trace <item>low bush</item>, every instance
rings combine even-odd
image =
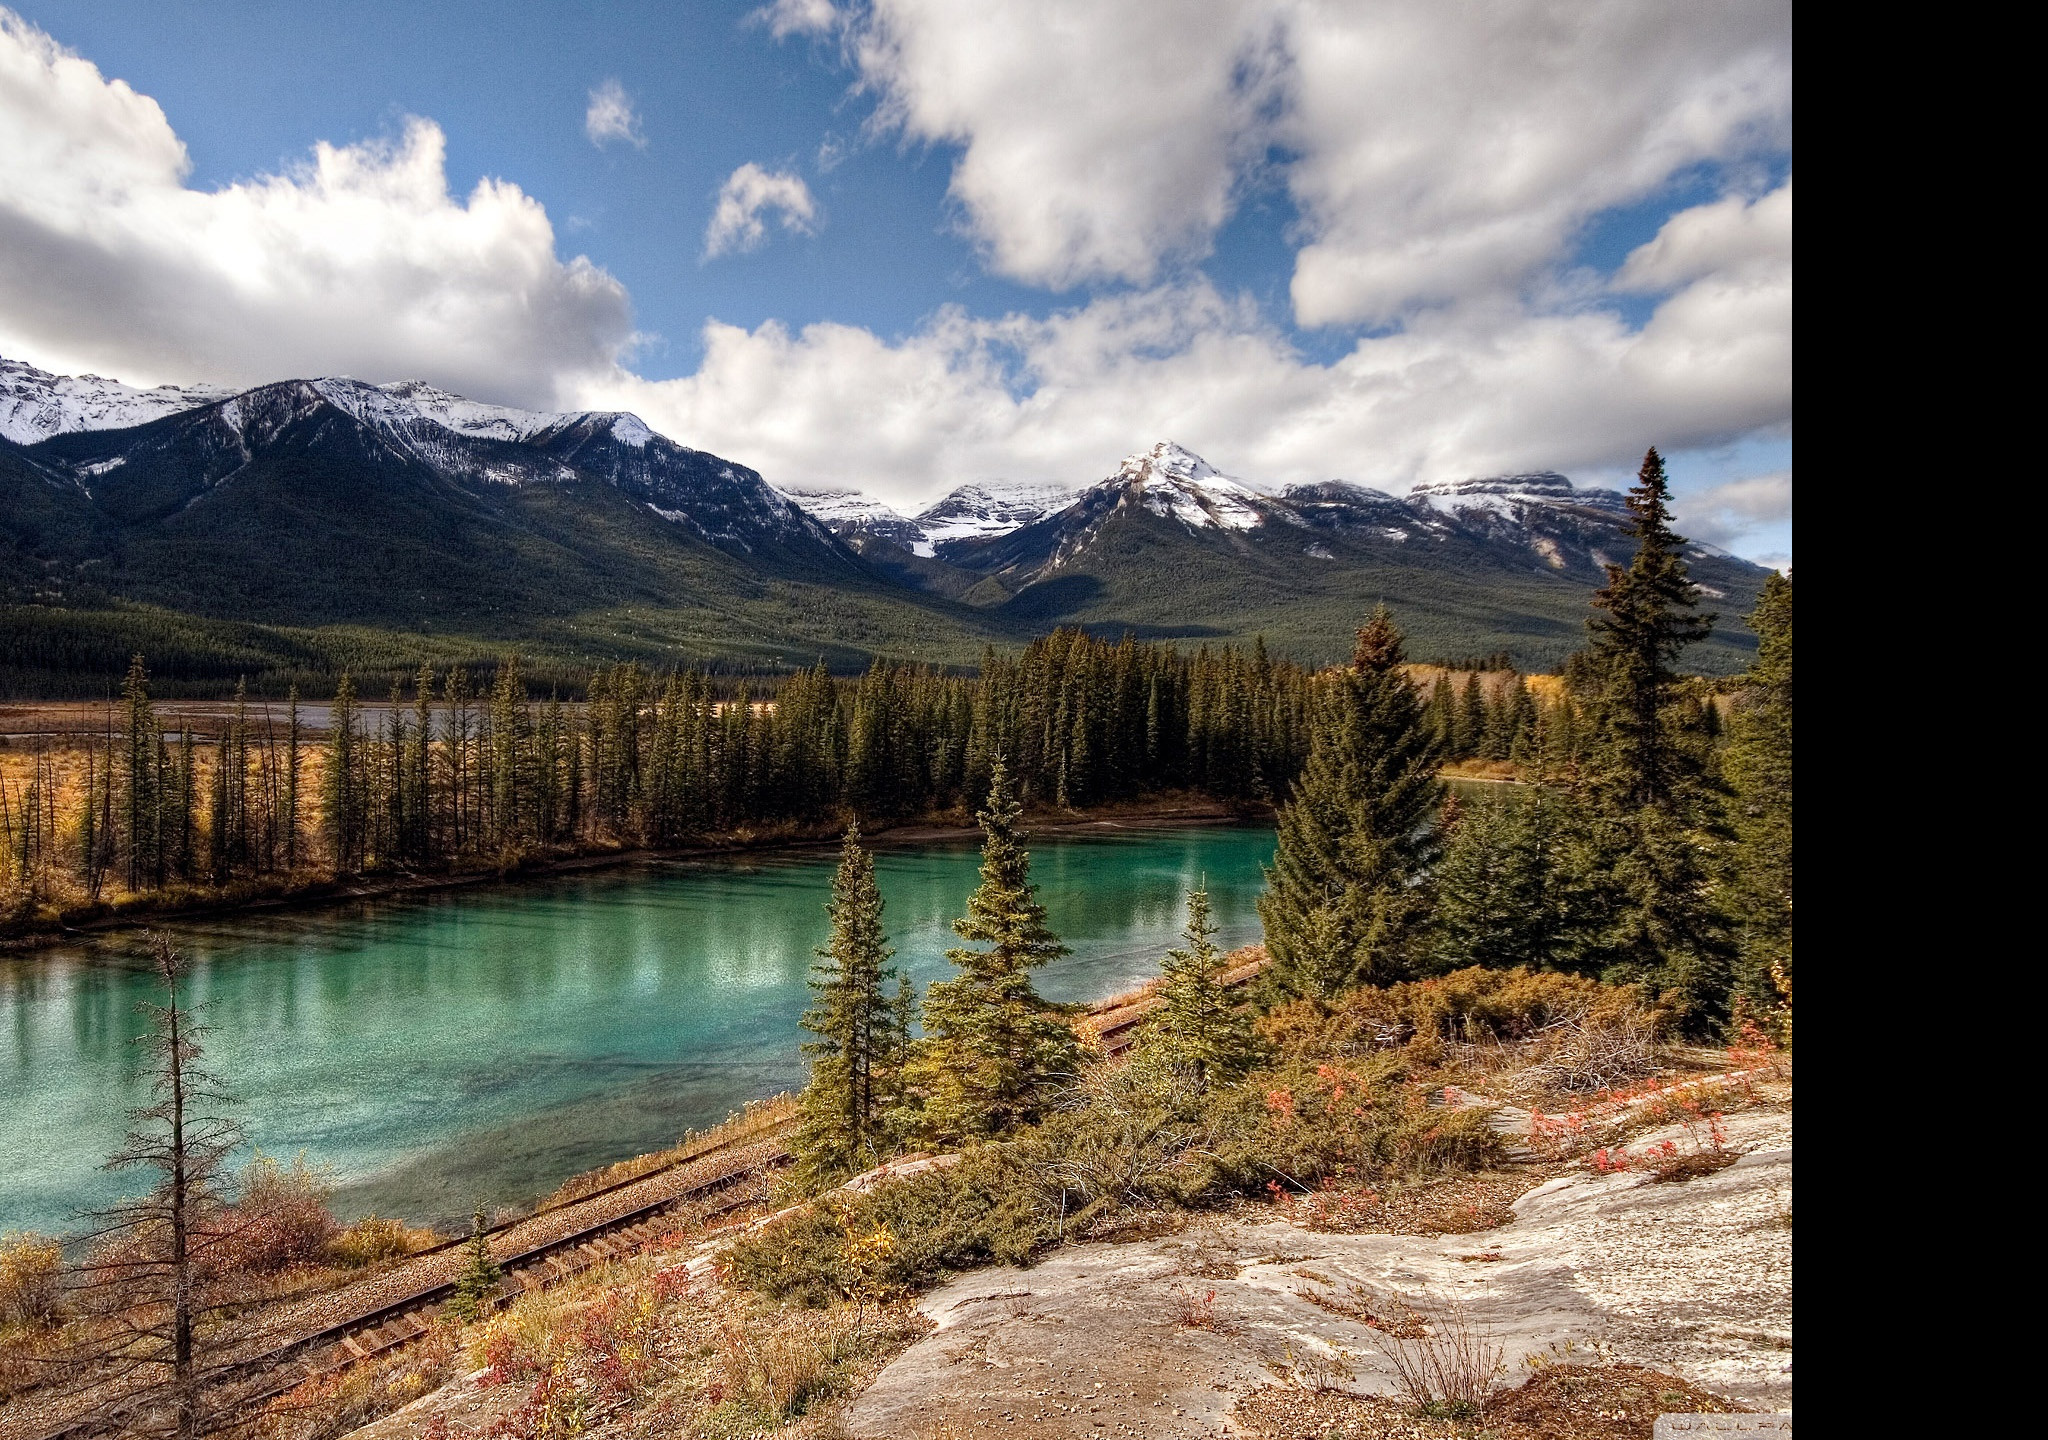
[[[260,1153],[241,1173],[232,1219],[223,1226],[228,1253],[222,1256],[225,1268],[246,1272],[271,1272],[324,1259],[339,1227],[327,1205],[328,1188],[324,1175],[308,1167],[302,1155],[286,1165]]]
[[[1529,1040],[1552,1027],[1570,1025],[1597,1030],[1626,1022],[1660,1039],[1670,1026],[1669,1013],[1648,1005],[1639,985],[1608,986],[1582,976],[1555,972],[1471,967],[1429,979],[1355,988],[1330,1002],[1303,998],[1277,1008],[1258,1021],[1259,1032],[1286,1057],[1355,1056],[1413,1046],[1415,1061],[1423,1064],[1440,1052],[1431,1042],[1473,1043]]]
[[[56,1322],[63,1300],[63,1257],[59,1241],[33,1232],[14,1232],[0,1238],[0,1330],[45,1328]]]
[[[985,1263],[1023,1264],[1064,1239],[1100,1238],[1236,1195],[1305,1191],[1326,1177],[1420,1177],[1479,1167],[1504,1158],[1505,1144],[1481,1110],[1430,1106],[1431,1090],[1413,1081],[1397,1055],[1319,1064],[1296,1060],[1219,1090],[1204,1090],[1187,1071],[1138,1059],[1091,1066],[1063,1107],[1007,1141],[974,1147],[957,1165],[854,1196],[831,1195],[730,1246],[722,1260],[729,1282],[778,1298],[818,1305],[854,1299],[864,1284],[892,1293],[923,1288],[947,1272]],[[888,1243],[858,1255],[860,1240],[882,1233]]]
[[[409,1227],[403,1221],[371,1215],[340,1229],[327,1243],[327,1253],[335,1263],[352,1268],[363,1268],[398,1258],[437,1243],[440,1238],[434,1231]]]

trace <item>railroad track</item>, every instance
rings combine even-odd
[[[654,1171],[603,1188],[567,1204],[489,1229],[485,1235],[512,1242],[492,1248],[503,1275],[495,1300],[497,1304],[572,1277],[605,1262],[630,1255],[669,1228],[668,1211],[712,1202],[690,1218],[698,1225],[753,1203],[755,1195],[729,1193],[791,1161],[779,1137],[783,1127],[714,1144]],[[416,1252],[393,1273],[354,1288],[365,1292],[363,1302],[327,1323],[294,1327],[291,1316],[281,1317],[257,1349],[234,1356],[209,1371],[209,1383],[230,1388],[237,1409],[251,1409],[323,1374],[400,1348],[426,1334],[455,1288],[459,1268],[454,1255],[469,1243],[466,1237]],[[64,1414],[0,1426],[3,1440],[83,1440],[120,1428],[108,1415],[121,1397],[75,1393]],[[661,1185],[665,1176],[724,1157],[732,1161],[675,1189]],[[346,1291],[317,1298],[298,1307],[311,1316],[347,1297]],[[390,1295],[391,1279],[409,1272],[418,1279]],[[234,1382],[253,1374],[262,1378],[248,1390]]]

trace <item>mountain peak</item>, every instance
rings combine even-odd
[[[1158,442],[1146,450],[1136,452],[1124,460],[1113,478],[1141,482],[1154,479],[1196,484],[1225,477],[1205,460],[1169,438]]]

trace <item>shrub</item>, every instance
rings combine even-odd
[[[1605,985],[1581,976],[1556,972],[1471,967],[1430,979],[1356,988],[1331,1001],[1299,1000],[1277,1008],[1258,1021],[1258,1032],[1286,1058],[1354,1056],[1410,1047],[1412,1061],[1426,1063],[1442,1044],[1531,1040],[1550,1028],[1570,1025],[1597,1030],[1625,1023],[1659,1039],[1671,1025],[1669,1013],[1646,1005],[1641,987]]]
[[[228,1268],[245,1271],[270,1272],[323,1259],[339,1227],[327,1206],[328,1188],[324,1176],[308,1167],[302,1154],[288,1166],[259,1153],[241,1173],[233,1220],[228,1226]]]
[[[14,1232],[0,1238],[0,1327],[43,1328],[56,1322],[63,1300],[63,1258],[58,1240],[32,1232]]]
[[[1023,1264],[1062,1239],[1101,1237],[1138,1222],[1272,1186],[1305,1188],[1327,1176],[1422,1176],[1484,1165],[1505,1157],[1505,1143],[1482,1110],[1433,1107],[1396,1055],[1318,1065],[1298,1061],[1218,1091],[1204,1091],[1184,1069],[1137,1060],[1094,1065],[1055,1113],[1006,1142],[977,1146],[956,1165],[857,1195],[832,1195],[734,1243],[721,1261],[729,1283],[816,1306],[857,1298],[863,1285],[886,1295],[925,1287],[947,1271],[987,1263]],[[856,1263],[849,1237],[873,1237],[888,1236]]]
[[[403,1221],[370,1215],[343,1228],[328,1242],[328,1255],[338,1263],[350,1267],[366,1267],[403,1256],[436,1242],[437,1237],[430,1231],[411,1229]]]
[[[1403,1395],[1418,1411],[1443,1418],[1475,1419],[1504,1371],[1502,1343],[1492,1332],[1474,1323],[1462,1305],[1455,1299],[1424,1316],[1423,1333],[1413,1338],[1386,1337],[1379,1345],[1394,1368]]]

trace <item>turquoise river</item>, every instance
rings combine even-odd
[[[376,1212],[444,1223],[483,1203],[528,1203],[574,1173],[663,1146],[756,1098],[801,1085],[800,1026],[813,948],[823,941],[833,855],[822,851],[644,864],[545,880],[167,927],[195,964],[188,998],[203,1006],[208,1066],[231,1092],[255,1147],[328,1169],[343,1216]],[[0,961],[0,1230],[77,1231],[81,1212],[118,1196],[135,1181],[100,1169],[147,1090],[138,1070],[139,1003],[157,996],[132,935]],[[1073,952],[1039,972],[1042,993],[1065,1002],[1102,998],[1151,975],[1181,927],[1186,894],[1206,877],[1225,945],[1256,939],[1261,866],[1273,853],[1270,828],[1093,828],[1036,838],[1033,869],[1052,922]],[[968,836],[957,842],[881,846],[877,867],[898,962],[920,988],[948,973],[949,926],[975,882],[977,852]]]

